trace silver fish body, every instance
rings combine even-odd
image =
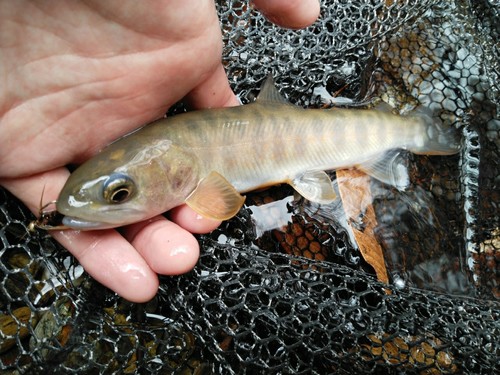
[[[298,192],[308,199],[319,202],[328,202],[336,198],[331,182],[324,171],[356,166],[382,181],[404,188],[408,183],[408,176],[405,168],[397,162],[397,149],[406,149],[416,153],[445,155],[457,153],[459,146],[453,131],[443,129],[424,113],[401,117],[386,111],[350,109],[303,109],[287,103],[275,89],[272,80],[267,80],[258,98],[254,103],[237,107],[196,111],[157,121],[113,143],[81,166],[70,176],[57,202],[57,210],[64,215],[63,223],[72,228],[81,229],[99,229],[120,226],[149,218],[184,203],[189,205],[203,216],[224,220],[236,214],[243,202],[242,193],[267,186],[283,183],[291,184]]]

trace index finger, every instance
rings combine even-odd
[[[206,108],[215,108],[236,106],[241,104],[231,89],[222,62],[204,80],[187,95],[187,100],[192,107],[197,109]]]
[[[51,232],[52,236],[63,246],[75,256],[86,271],[96,280],[128,300],[135,302],[144,302],[149,300],[156,294],[159,283],[157,275],[132,245],[115,230],[92,231],[86,232],[68,230]],[[37,175],[13,179],[3,179],[0,183],[23,202],[32,212],[37,212],[41,193],[44,189],[44,200],[50,201],[57,199],[58,194],[68,177],[69,173],[66,169],[61,168]]]
[[[320,5],[318,0],[252,0],[253,5],[268,19],[272,22],[280,26],[293,29],[298,29],[306,27],[312,24],[318,18],[320,10]]]

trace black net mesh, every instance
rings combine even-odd
[[[372,180],[371,188],[377,220],[376,236],[383,248],[391,284],[383,284],[376,280],[373,268],[362,258],[342,209],[342,201],[323,207],[295,199],[289,187],[278,187],[249,195],[241,213],[210,234],[199,237],[203,255],[195,269],[184,276],[162,278],[160,292],[147,304],[130,304],[89,278],[71,256],[44,233],[27,231],[27,224],[35,218],[9,193],[0,189],[0,370],[6,374],[37,373],[128,373],[155,374],[252,373],[491,374],[500,372],[498,263],[500,258],[499,195],[499,48],[499,3],[492,0],[435,2],[422,0],[350,1],[322,1],[322,18],[307,30],[285,31],[268,23],[244,1],[220,1],[218,7],[225,41],[224,61],[230,81],[244,103],[253,99],[261,81],[271,72],[281,92],[293,103],[309,107],[325,106],[325,101],[362,102],[380,96],[403,113],[421,104],[461,131],[464,145],[457,157],[430,157],[407,155],[413,185],[402,193]],[[364,226],[362,217],[353,225]]]

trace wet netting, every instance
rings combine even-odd
[[[363,211],[355,220],[345,218],[342,198],[331,205],[319,206],[296,198],[288,187],[276,187],[250,195],[239,214],[208,235],[199,236],[202,256],[194,270],[186,275],[162,278],[159,294],[147,304],[131,304],[92,280],[69,254],[42,231],[29,232],[28,225],[35,217],[5,190],[0,190],[0,370],[2,374],[102,374],[121,373],[158,374],[292,374],[491,374],[500,372],[499,269],[500,251],[499,200],[499,74],[500,4],[494,0],[463,1],[389,0],[322,0],[322,18],[306,30],[288,31],[271,25],[244,1],[220,1],[218,6],[225,45],[224,62],[231,85],[244,103],[253,100],[267,74],[274,75],[279,90],[293,103],[308,108],[371,102],[380,97],[402,114],[422,105],[462,135],[462,150],[457,156],[437,157],[406,155],[412,185],[403,193],[374,180],[370,181],[371,202],[377,221],[373,234],[382,248],[390,283],[379,282],[371,265],[365,261],[351,232],[366,227]]]

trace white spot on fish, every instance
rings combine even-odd
[[[166,153],[170,148],[172,144],[172,141],[168,139],[158,140],[151,143],[151,145],[141,150],[131,159],[129,163],[120,168],[115,169],[118,172],[127,172],[131,166],[142,165],[150,165],[151,161],[160,157]]]
[[[222,127],[225,128],[229,128],[237,126],[244,126],[249,124],[249,121],[246,121],[236,120],[234,121],[228,121],[223,123]]]
[[[90,203],[88,202],[82,201],[75,199],[76,198],[72,195],[70,195],[68,199],[69,206],[72,207],[76,207],[78,208],[87,206]]]

